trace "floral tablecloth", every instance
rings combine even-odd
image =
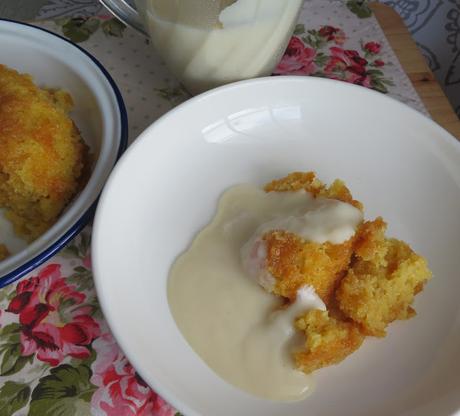
[[[90,252],[90,225],[55,257],[17,283],[0,290],[0,415],[63,416],[71,415],[158,416],[176,415],[176,411],[145,384],[120,350],[112,336],[98,304],[92,278]],[[293,36],[286,51],[274,74],[279,75],[291,74],[327,77],[357,84],[388,94],[427,114],[426,110],[401,67],[374,17],[357,2],[312,0],[305,3]],[[109,16],[41,21],[37,25],[62,34],[78,43],[98,58],[111,73],[121,90],[127,106],[130,125],[130,143],[149,124],[171,108],[189,97],[174,79],[145,39]]]

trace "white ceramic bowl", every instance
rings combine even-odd
[[[185,415],[318,416],[332,415],[375,416],[399,415],[436,416],[452,415],[460,408],[460,300],[460,144],[442,128],[412,109],[381,94],[341,82],[307,77],[276,77],[233,84],[194,98],[173,110],[148,128],[126,153],[108,180],[96,213],[92,247],[95,280],[100,302],[108,322],[122,349],[144,379]],[[411,320],[393,322],[385,339],[368,338],[361,349],[340,364],[316,372],[317,388],[311,397],[296,403],[277,403],[255,398],[233,387],[217,376],[192,350],[179,331],[171,315],[166,294],[168,271],[176,256],[187,248],[194,236],[212,217],[219,197],[229,186],[243,182],[262,184],[296,170],[313,170],[327,183],[337,177],[344,179],[357,199],[365,203],[367,219],[381,214],[389,223],[389,235],[405,240],[418,252],[427,257],[434,277],[414,302],[418,315]]]
[[[0,263],[0,287],[10,283],[36,267],[50,257],[67,243],[86,223],[92,216],[95,202],[117,158],[126,147],[127,139],[127,118],[121,94],[111,77],[98,61],[78,46],[63,38],[45,30],[21,23],[4,20],[0,20],[0,62],[23,73],[31,74],[38,85],[66,89],[73,97],[75,106],[71,116],[79,128],[86,143],[90,146],[94,159],[91,176],[87,185],[66,209],[54,226],[31,244],[27,245],[15,237],[11,226],[0,212],[0,242],[5,243],[14,255]]]

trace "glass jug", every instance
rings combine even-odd
[[[303,0],[135,0],[143,27],[150,36],[151,41],[170,69],[193,95],[222,84],[255,77],[270,75],[283,53],[294,28]],[[113,7],[113,3],[121,3],[113,0],[102,0],[104,4],[122,20],[128,20],[120,7]],[[134,26],[140,26],[136,20]],[[133,16],[131,8],[131,21]]]

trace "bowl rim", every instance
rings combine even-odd
[[[351,90],[362,91],[394,106],[414,114],[423,119],[436,130],[440,133],[444,142],[455,147],[460,150],[460,140],[430,117],[395,98],[367,88],[337,80],[318,77],[302,77],[292,76],[270,76],[244,80],[223,85],[197,95],[176,106],[154,121],[137,136],[135,141],[129,148],[115,168],[110,174],[100,198],[100,202],[95,213],[94,226],[92,230],[92,241],[99,241],[101,232],[99,218],[107,208],[110,195],[115,182],[120,174],[125,168],[126,163],[149,136],[153,135],[161,124],[167,122],[177,114],[202,101],[213,100],[217,96],[233,90],[278,82],[290,82],[320,83],[339,86]],[[152,374],[147,372],[138,358],[134,356],[127,340],[122,334],[122,327],[115,323],[112,313],[113,308],[109,307],[110,301],[104,291],[105,280],[99,277],[102,273],[98,253],[100,244],[91,244],[93,280],[99,303],[107,324],[119,347],[125,356],[148,385],[179,412],[184,415],[200,416],[189,404],[182,401],[175,392],[163,387]]]
[[[87,210],[83,212],[77,222],[67,228],[57,240],[45,248],[42,252],[6,274],[0,277],[0,289],[18,280],[26,274],[39,266],[56,254],[60,250],[65,247],[70,240],[74,238],[93,217],[102,189],[101,189],[95,199]],[[128,144],[128,118],[125,104],[120,91],[117,85],[112,77],[102,64],[94,56],[78,45],[66,38],[49,30],[28,23],[17,21],[12,19],[0,18],[0,22],[7,22],[15,24],[44,32],[65,42],[70,46],[75,48],[89,58],[94,65],[102,74],[109,84],[115,96],[120,118],[120,136],[118,149],[115,160],[115,164],[126,149]]]

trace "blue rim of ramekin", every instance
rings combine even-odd
[[[0,289],[18,280],[26,274],[42,264],[63,248],[72,239],[78,234],[94,215],[95,210],[102,188],[92,205],[87,209],[73,226],[60,237],[49,247],[41,253],[14,270],[1,277],[0,278]],[[29,27],[45,32],[66,42],[80,51],[92,60],[108,81],[116,97],[117,103],[119,109],[121,126],[120,142],[114,166],[127,147],[128,139],[128,119],[125,105],[119,89],[110,74],[98,60],[84,49],[73,42],[57,34],[45,29],[29,24],[9,19],[0,18],[0,22],[4,21]]]

